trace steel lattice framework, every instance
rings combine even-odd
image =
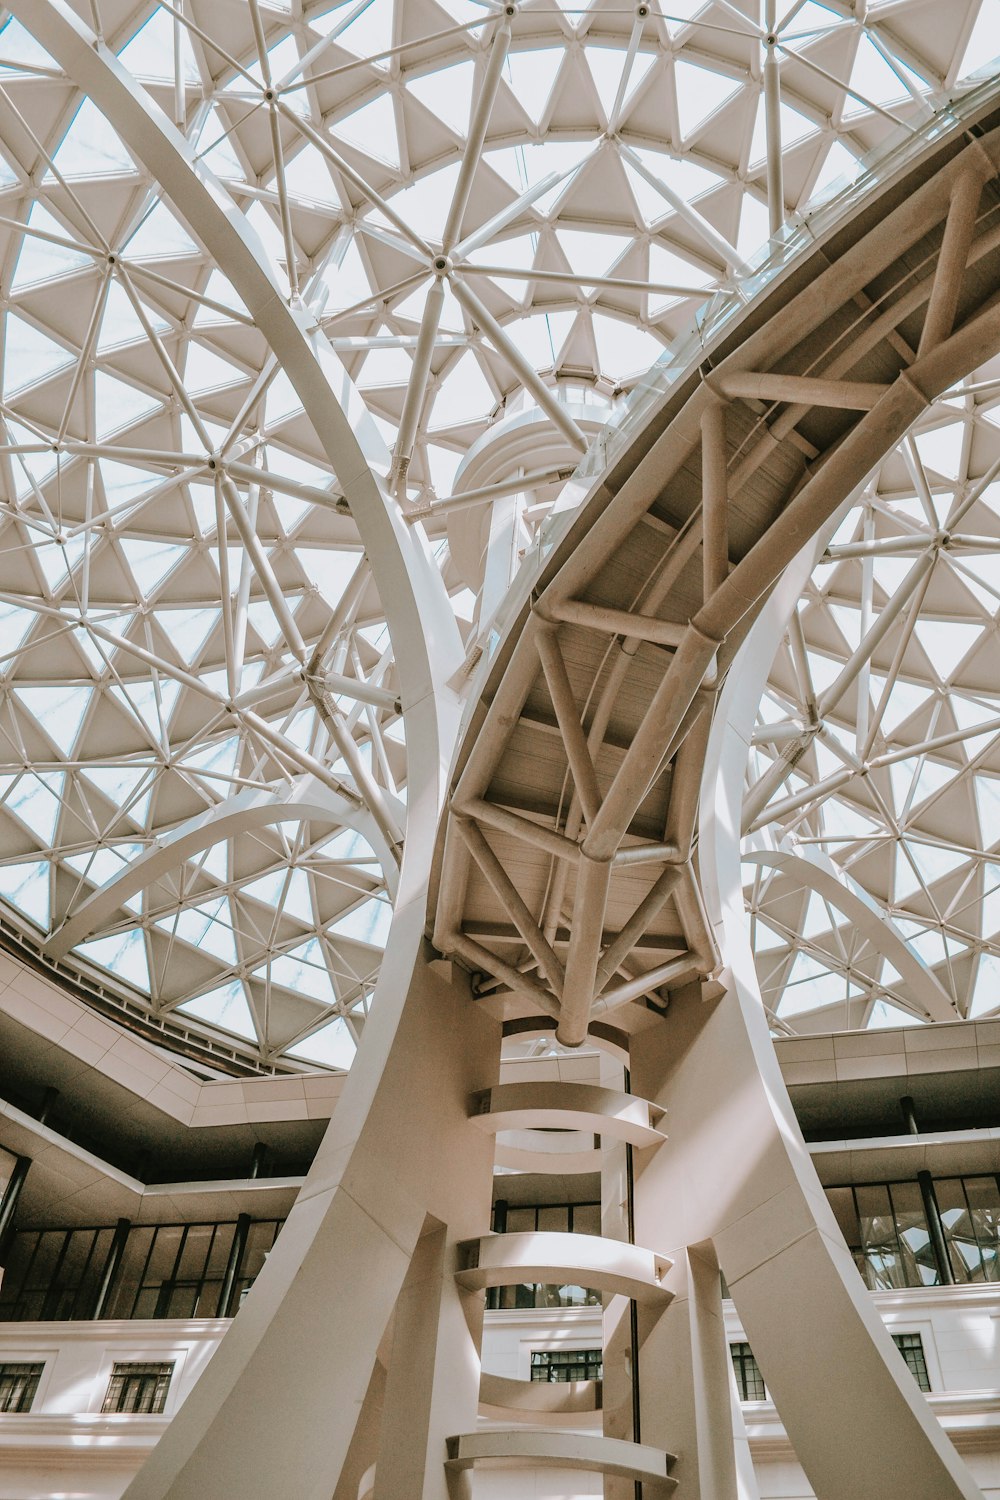
[[[660,349],[686,332],[699,307],[738,308],[754,285],[745,263],[790,213],[863,172],[865,154],[919,128],[994,50],[987,0],[950,7],[945,25],[929,5],[710,7],[412,4],[124,6],[103,2],[81,16],[185,142],[190,171],[213,181],[338,390],[362,458],[332,462],[320,417],[217,243],[137,145],[69,81],[19,11],[0,28],[4,290],[4,623],[0,888],[19,938],[160,1031],[271,1067],[300,1059],[346,1067],[363,1028],[395,891],[407,782],[400,678],[352,478],[362,461],[398,502],[392,523],[429,537],[440,575],[440,663],[460,664],[446,592],[473,665],[519,558],[558,505],[581,453]],[[310,810],[287,819],[259,812],[252,835],[234,841],[242,802],[272,796]],[[330,794],[320,817],[310,787]]]

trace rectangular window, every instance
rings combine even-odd
[[[43,1363],[0,1363],[0,1412],[9,1413],[30,1411],[44,1367]]]
[[[102,1409],[103,1413],[156,1414],[163,1412],[174,1366],[172,1362],[162,1363],[121,1363],[115,1362]]]
[[[930,1392],[931,1388],[921,1336],[916,1333],[892,1334],[893,1341],[914,1377],[921,1391]]]
[[[738,1393],[742,1401],[762,1401],[767,1399],[764,1381],[749,1344],[744,1342],[730,1344],[730,1351],[736,1376]]]
[[[603,1362],[603,1351],[599,1349],[565,1350],[533,1351],[531,1355],[531,1368],[530,1377],[532,1382],[563,1383],[584,1380],[598,1380],[602,1378]]]

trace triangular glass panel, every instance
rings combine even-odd
[[[247,379],[246,373],[198,342],[191,342],[188,347],[184,370],[185,385],[190,392],[199,393],[231,386]]]
[[[810,892],[805,915],[801,927],[802,937],[813,938],[821,934],[829,933],[836,924],[836,918],[831,918],[831,912],[825,900],[816,892]]]
[[[916,842],[912,839],[907,841],[907,847],[926,885],[930,886],[965,863],[968,858],[964,853],[937,845]]]
[[[498,398],[489,385],[473,352],[468,349],[443,380],[433,406],[431,428],[439,428],[487,418],[497,404]]]
[[[196,85],[200,83],[200,77],[186,25],[177,25],[166,10],[156,9],[118,54],[120,62],[137,78],[174,81],[175,75],[175,46],[179,45],[182,81]]]
[[[961,476],[963,469],[962,461],[966,430],[964,422],[956,422],[914,434],[913,440],[924,468],[948,479],[955,480]]]
[[[398,168],[400,164],[393,99],[391,94],[383,93],[345,118],[338,120],[329,127],[334,136],[349,143],[367,154]]]
[[[768,952],[786,947],[790,944],[788,938],[778,933],[766,923],[757,915],[754,920],[753,937],[753,945],[754,951],[759,953]]]
[[[43,846],[52,847],[62,805],[61,800],[65,779],[64,773],[26,773],[19,776],[3,800],[3,805],[18,816]]]
[[[870,837],[878,832],[878,825],[841,797],[831,797],[822,804],[822,816],[824,833],[832,839],[860,840]]]
[[[981,0],[976,20],[956,76],[961,80],[970,75],[995,77],[998,70],[995,63],[1000,47],[1000,0]]]
[[[202,1020],[247,1040],[257,1041],[257,1034],[241,980],[235,980],[230,983],[212,990],[191,1000],[179,1004],[176,1008],[178,1012]]]
[[[100,471],[109,509],[113,509],[123,502],[136,498],[154,487],[161,482],[162,476],[144,471],[135,467],[103,457],[100,461]]]
[[[54,164],[64,178],[99,177],[136,172],[135,164],[110,122],[91,99],[84,99],[53,158]],[[50,169],[42,181],[53,184],[57,179]]]
[[[97,344],[98,351],[102,353],[113,348],[148,340],[148,335],[125,290],[117,280],[112,280],[109,286]],[[161,317],[147,310],[147,315],[154,327],[161,329],[167,326]]]
[[[974,780],[982,843],[984,849],[993,848],[1000,840],[1000,778],[976,773]]]
[[[164,727],[167,723],[180,690],[180,685],[161,676],[159,680],[159,696],[154,682],[134,682],[123,685],[112,685],[111,692],[123,706],[142,721],[155,739],[159,739],[161,734],[160,717],[161,711]]]
[[[870,39],[865,31],[861,30],[858,37],[858,45],[848,84],[862,99],[846,96],[843,114],[845,118],[867,111],[871,104],[884,105],[907,97],[905,86]]]
[[[269,967],[271,981],[294,992],[328,1003],[334,1002],[337,998],[333,982],[318,939],[314,937],[284,954],[272,958]],[[267,979],[268,967],[263,966],[254,971],[254,978]]]
[[[941,682],[947,681],[981,635],[984,627],[981,623],[965,623],[927,619],[916,621],[915,632]]]
[[[798,111],[783,102],[780,107],[780,133],[782,150],[786,151],[812,134],[818,134],[818,126]],[[762,92],[759,102],[748,159],[751,171],[767,159],[765,99]]]
[[[81,957],[97,964],[144,992],[149,993],[149,969],[144,936],[141,930],[133,929],[125,933],[100,938],[78,945],[74,952]]]
[[[779,1013],[783,1018],[844,1001],[847,995],[847,982],[843,976],[832,971],[811,955],[800,952],[795,956],[778,1008]]]
[[[15,65],[22,64],[33,68],[37,67],[52,69],[54,65],[52,58],[19,21],[11,19],[0,30],[0,65]]]
[[[131,426],[161,407],[161,400],[99,369],[94,374],[95,414],[98,439],[102,440],[109,435]]]
[[[339,1070],[348,1071],[352,1065],[358,1049],[346,1021],[341,1017],[337,1017],[334,1021],[287,1050],[286,1055]]]
[[[125,252],[130,258],[145,259],[157,257],[182,257],[198,254],[198,247],[164,202],[160,199],[147,215],[125,246]]]
[[[544,112],[559,70],[566,56],[564,48],[533,48],[528,50],[509,51],[504,66],[505,75],[511,84],[516,97],[528,114],[534,124],[538,124]]]
[[[880,998],[873,1004],[865,1029],[875,1030],[914,1026],[923,1024],[922,1019],[911,1012],[906,1011],[884,998]]]
[[[84,251],[39,238],[30,231],[39,231],[69,240],[72,235],[36,200],[30,208],[11,284],[12,293],[16,293],[24,288],[62,276],[76,273],[84,267],[94,265],[94,259]]]
[[[743,85],[731,78],[693,64],[678,60],[674,64],[678,113],[682,134],[685,138],[690,137],[705,120],[738,93]]]
[[[819,173],[814,181],[809,202],[814,203],[818,199],[832,197],[837,191],[845,188],[853,182],[861,169],[858,159],[838,140],[834,140],[830,145]]]
[[[35,546],[34,555],[51,590],[55,593],[64,581],[75,568],[83,556],[87,540],[85,536],[70,537],[65,543],[45,543]]]
[[[884,735],[891,736],[899,726],[912,716],[933,694],[933,689],[919,686],[897,677],[892,687],[881,721],[880,729]],[[873,703],[878,704],[882,697],[887,679],[874,671],[870,675],[870,692]]]
[[[329,925],[329,932],[377,947],[384,947],[387,940],[392,918],[392,908],[386,901],[370,898],[339,919]]]
[[[75,356],[33,325],[9,312],[5,320],[5,340],[3,369],[4,391],[7,398],[47,378],[74,363]]]
[[[344,829],[325,844],[322,849],[323,857],[333,861],[356,862],[377,862],[377,858],[371,845],[360,833],[353,829]]]
[[[201,750],[184,755],[184,766],[193,769],[228,780],[235,776],[242,744],[239,735],[231,735],[216,743],[212,744]]]
[[[340,5],[321,17],[310,17],[309,26],[325,35],[337,28],[337,43],[359,57],[367,58],[391,48],[395,39],[393,31],[393,8],[377,1],[364,8],[341,30],[345,17],[344,8]]]
[[[63,856],[64,863],[81,875],[97,888],[120,875],[123,869],[143,853],[143,845],[139,843],[118,843],[93,849],[81,854]],[[140,911],[141,902],[138,897],[122,903],[137,911]]]
[[[157,616],[173,647],[183,660],[192,663],[205,645],[221,616],[219,609],[213,606],[191,609],[173,609],[160,611]]]
[[[158,921],[155,926],[198,948],[209,953],[231,966],[237,963],[236,945],[228,900],[224,898],[207,905],[184,908]]]
[[[110,765],[86,767],[83,774],[112,804],[123,808],[131,819],[140,824],[145,823],[157,771],[155,766]],[[145,789],[138,796],[141,787]]]
[[[300,867],[273,871],[243,886],[239,894],[253,897],[307,923],[315,921],[308,877],[305,870]]]
[[[469,60],[408,81],[407,88],[427,109],[440,118],[450,130],[463,137],[467,133],[473,92],[474,76],[474,64]]]
[[[359,554],[324,548],[297,547],[295,555],[307,576],[321,591],[326,603],[334,603],[342,597],[344,590],[357,568]]]
[[[0,662],[5,662],[25,640],[37,618],[36,614],[32,611],[13,604],[0,603],[0,640],[3,644],[0,648]]]
[[[189,550],[182,544],[122,537],[118,541],[142,597],[149,597],[155,592],[160,583]]]
[[[20,862],[15,864],[0,865],[0,896],[14,906],[44,930],[48,929],[50,921],[50,865],[46,862]]]
[[[60,684],[51,686],[15,687],[15,696],[42,727],[66,757],[70,756],[84,718],[93,696],[94,688]]]
[[[1000,956],[991,952],[985,952],[980,955],[977,969],[975,985],[968,1014],[969,1019],[993,1012],[1000,1008]]]
[[[604,234],[583,230],[570,230],[559,228],[558,239],[574,274],[585,282],[586,274],[603,276],[631,243],[630,237],[624,235]]]

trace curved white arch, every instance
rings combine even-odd
[[[245,790],[180,823],[161,836],[139,856],[92,893],[46,942],[45,953],[57,961],[101,927],[124,903],[167,872],[228,837],[288,820],[337,822],[360,831],[378,855],[390,895],[395,892],[397,870],[389,846],[368,809],[336,793],[310,775],[275,790],[267,788]]]
[[[852,922],[874,948],[892,963],[912,992],[912,998],[931,1020],[950,1021],[962,1019],[953,1000],[924,961],[910,948],[890,918],[861,886],[819,851],[779,849],[753,850],[743,854],[743,862],[760,865],[793,876],[804,886],[820,895]]]
[[[226,191],[163,112],[96,35],[63,0],[14,0],[9,10],[50,53],[70,77],[95,102],[131,152],[155,178],[187,227],[226,270],[226,274],[287,374],[325,450],[362,537],[384,605],[401,683],[414,801],[424,805],[423,791],[434,786],[436,807],[442,755],[447,759],[454,734],[454,697],[445,685],[461,660],[462,648],[457,624],[420,527],[407,525],[380,480],[388,473],[389,454],[365,406],[336,355],[325,342],[307,308],[291,305],[281,290],[260,241]]]

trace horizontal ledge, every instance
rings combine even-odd
[[[490,1234],[463,1243],[459,1248],[464,1261],[456,1273],[457,1282],[473,1291],[525,1282],[545,1284],[577,1284],[595,1291],[622,1295],[658,1311],[666,1307],[674,1295],[661,1285],[673,1262],[645,1248],[588,1234],[531,1231],[512,1233]]]
[[[602,1410],[602,1382],[598,1380],[547,1382],[516,1379],[483,1372],[481,1376],[479,1399],[480,1415],[487,1416],[499,1413],[529,1421],[545,1420],[572,1423]]]
[[[598,1085],[553,1081],[503,1083],[475,1094],[471,1103],[470,1116],[479,1128],[489,1133],[511,1130],[577,1130],[621,1140],[640,1148],[659,1146],[667,1137],[654,1126],[665,1112],[645,1099]],[[539,1152],[544,1155],[544,1140],[539,1140]]]
[[[647,1445],[630,1443],[619,1439],[565,1432],[557,1429],[499,1428],[448,1437],[446,1467],[454,1471],[480,1465],[487,1467],[551,1467],[594,1472],[643,1483],[651,1494],[664,1495],[672,1493],[678,1483],[668,1475],[674,1456]]]

